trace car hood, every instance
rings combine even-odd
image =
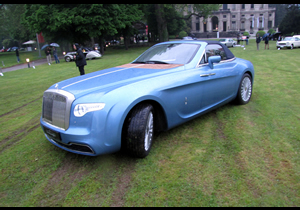
[[[98,71],[81,76],[76,77],[65,80],[51,86],[49,89],[60,89],[71,93],[77,98],[95,91],[109,92],[113,89],[132,83],[162,75],[181,69],[185,69],[183,65],[169,64],[127,64],[120,66]]]
[[[281,41],[277,41],[277,43],[281,43],[294,42],[293,40],[285,40]]]

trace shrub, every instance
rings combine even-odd
[[[188,32],[183,31],[182,30],[179,34],[179,38],[181,39],[189,34],[186,33]]]
[[[243,36],[249,36],[250,35],[249,32],[245,32],[244,31]]]
[[[265,33],[265,31],[261,31],[263,30],[257,32],[257,35],[258,33],[261,38]]]
[[[276,31],[272,28],[268,30],[268,33],[271,34],[275,33]]]
[[[169,39],[175,39],[177,37],[174,35],[169,35]]]

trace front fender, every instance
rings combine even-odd
[[[155,101],[155,102],[160,104],[163,108],[164,109],[165,105],[164,107],[163,101],[154,95],[142,95],[132,94],[131,97],[128,97],[118,98],[118,102],[112,105],[108,111],[107,114],[104,132],[105,136],[109,136],[109,138],[105,140],[105,145],[109,145],[110,146],[114,145],[119,147],[120,148],[121,147],[122,131],[125,120],[129,113],[136,105],[145,101]]]

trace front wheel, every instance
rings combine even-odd
[[[129,115],[126,119],[123,130],[123,138],[122,140],[125,147],[126,152],[130,155],[134,157],[145,158],[149,153],[152,145],[154,130],[154,109],[152,105],[148,104],[139,104],[131,111]]]
[[[67,56],[66,58],[65,56],[65,61],[68,62],[72,61],[71,60],[71,58]]]
[[[252,79],[250,75],[246,73],[247,74],[244,74],[240,83],[237,96],[236,99],[237,104],[243,105],[248,103],[250,100],[252,93]]]

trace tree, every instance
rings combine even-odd
[[[287,5],[287,12],[285,16],[281,22],[279,26],[279,29],[282,33],[287,34],[296,33],[297,35],[300,31],[300,9],[298,4],[295,4],[291,5]]]
[[[93,37],[98,37],[100,41],[100,50],[103,55],[104,52],[104,36],[112,36],[118,33],[121,28],[128,32],[130,28],[130,24],[140,18],[142,13],[139,10],[138,6],[134,5],[127,6],[122,4],[121,5],[115,4],[42,4],[40,5],[34,4],[25,6],[24,23],[32,30],[36,32],[42,31],[46,36],[57,39],[61,39],[62,36],[70,42],[75,42],[82,43],[87,40],[89,40]]]
[[[286,14],[287,12],[286,8],[286,4],[269,4],[269,7],[273,7],[276,8],[275,19],[275,27],[278,27],[280,23]]]
[[[193,15],[206,18],[214,11],[218,10],[221,6],[217,4],[181,4],[178,5],[174,4],[154,4],[154,12],[148,12],[149,16],[154,14],[157,25],[157,33],[159,37],[160,42],[169,40],[168,39],[168,24],[172,22],[174,19],[179,20],[189,20]],[[184,11],[188,15],[184,16],[183,15]],[[152,9],[150,5],[149,7],[147,8]]]
[[[5,47],[10,47],[19,45],[20,46],[22,42],[27,41],[34,38],[35,37],[35,33],[33,33],[21,23],[21,17],[24,12],[24,4],[2,4],[0,10],[0,34],[1,40],[5,39],[9,39],[4,42],[9,45]]]
[[[128,47],[130,36],[134,34],[135,30],[132,26],[134,23],[140,21],[144,15],[143,11],[142,10],[142,6],[137,4],[120,4],[119,6],[121,11],[122,11],[119,15],[119,17],[122,21],[123,25],[116,30],[118,30],[120,35],[123,35],[124,39],[125,49],[128,50]]]

